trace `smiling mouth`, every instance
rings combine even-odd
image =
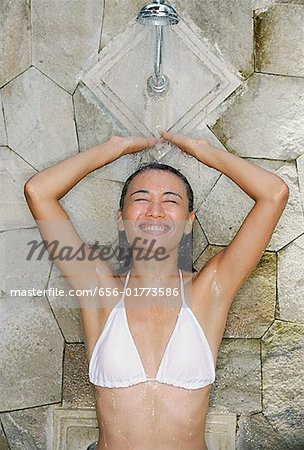
[[[149,234],[164,234],[168,232],[171,228],[169,226],[165,225],[157,225],[141,224],[139,227],[141,231],[142,231]]]

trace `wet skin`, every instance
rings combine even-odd
[[[106,388],[95,386],[96,409],[100,433],[97,450],[109,449],[118,450],[122,449],[147,450],[170,450],[180,449],[207,450],[204,434],[211,385],[191,390],[164,384],[154,381],[148,381],[133,386],[122,388]],[[128,322],[146,372],[149,377],[155,377],[158,368],[167,342],[176,322],[181,303],[176,307],[174,311],[158,313],[158,328],[155,321],[148,319],[150,312],[145,308],[127,308]],[[189,296],[195,288],[195,279],[191,288],[191,274],[184,274],[185,292],[186,301],[196,315],[202,327],[207,326],[207,317],[202,320],[202,307],[198,313],[196,302],[189,302]],[[214,350],[215,344],[211,344],[210,337],[205,333],[210,345],[214,358],[216,354]],[[131,302],[137,299],[127,298]]]
[[[97,450],[109,449],[114,450],[130,449],[135,450],[168,450],[172,449],[207,450],[204,435],[209,396],[211,385],[192,390],[163,384],[156,381],[148,381],[137,385],[121,388],[107,388],[95,386],[96,409],[100,433]],[[186,189],[181,180],[174,174],[154,171],[138,175],[130,185],[126,198],[123,218],[128,224],[125,229],[130,243],[137,235],[148,236],[139,230],[137,225],[146,219],[164,221],[173,226],[175,232],[170,235],[170,243],[166,234],[150,235],[150,239],[157,236],[159,245],[166,245],[174,255],[175,248],[181,237],[187,220],[194,218],[189,213]],[[129,327],[148,377],[154,378],[164,353],[165,348],[174,329],[181,305],[181,298],[175,299],[174,305],[163,307],[157,307],[145,296],[146,307],[135,307],[140,298],[128,296],[125,301]],[[197,287],[192,273],[183,273],[186,302],[192,309],[204,331],[211,348],[215,362],[218,348],[221,341],[223,330],[211,330],[208,318],[211,301],[210,268],[206,273],[205,293],[201,291],[203,286]],[[131,272],[139,276],[130,277],[128,287],[149,286],[149,281],[141,282],[140,277],[151,273],[150,287],[163,270],[153,262],[149,262],[146,267],[135,263]],[[122,292],[125,276],[118,276],[111,280],[111,287],[116,287]],[[95,343],[99,336],[86,341],[90,360]],[[101,332],[112,308],[103,308]],[[177,274],[176,261],[173,257],[167,264],[172,269],[172,273]],[[167,281],[172,286],[179,286],[179,279]],[[180,197],[163,193],[168,191],[178,193]],[[138,192],[146,189],[148,193]]]

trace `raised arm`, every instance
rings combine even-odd
[[[155,145],[157,140],[138,137],[125,138],[114,135],[108,142],[79,153],[37,173],[26,182],[24,189],[26,200],[39,229],[41,236],[48,246],[48,250],[52,255],[55,263],[61,272],[74,289],[81,291],[88,289],[92,289],[106,281],[106,287],[116,287],[111,268],[107,263],[99,258],[92,258],[92,250],[81,238],[72,224],[68,215],[59,202],[63,196],[88,174],[128,153],[134,153]],[[96,300],[84,293],[77,296],[80,304],[82,326],[89,358],[100,331],[102,316],[102,309]],[[56,259],[65,246],[73,249],[72,254],[81,249],[77,256],[70,259]],[[51,243],[57,242],[56,249]],[[102,274],[103,280],[100,280],[99,274]]]
[[[96,267],[98,264],[100,272],[106,274],[112,274],[107,263],[98,259],[87,258],[92,252],[88,245],[82,240],[72,224],[68,215],[59,202],[63,196],[88,174],[128,153],[133,153],[155,145],[157,140],[138,137],[125,138],[114,135],[108,142],[79,153],[37,173],[26,182],[24,189],[26,199],[33,216],[37,222],[41,236],[45,240],[57,266],[75,289],[85,289],[95,282]],[[56,259],[65,246],[73,249],[73,253],[79,249],[83,249],[78,254],[79,258],[72,258],[69,262],[66,258]],[[57,241],[57,246],[53,245]]]
[[[212,258],[208,263],[214,275],[214,285],[217,285],[217,297],[224,309],[228,311],[237,292],[256,266],[263,254],[288,201],[289,189],[287,185],[280,177],[237,156],[214,147],[205,140],[194,140],[186,136],[163,133],[163,137],[208,166],[214,168],[227,176],[255,201],[254,205],[229,245]],[[196,278],[198,284],[201,277],[199,272]]]

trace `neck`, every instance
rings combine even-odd
[[[176,285],[176,279],[179,278],[178,259],[177,250],[168,254],[168,256],[165,260],[147,259],[138,260],[134,257],[130,275],[132,279],[136,280],[136,285],[142,287],[167,287]]]

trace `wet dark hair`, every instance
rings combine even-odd
[[[139,174],[149,170],[154,170],[165,171],[170,172],[178,176],[182,181],[186,188],[188,200],[188,209],[189,213],[193,211],[193,207],[194,197],[192,188],[189,182],[185,176],[181,172],[175,168],[169,165],[155,162],[153,162],[144,164],[137,169],[133,174],[131,174],[125,182],[121,195],[119,209],[123,210],[125,198],[127,191],[132,180]]]
[[[119,209],[122,211],[124,207],[125,199],[131,181],[139,174],[147,171],[154,170],[169,172],[173,173],[181,179],[186,189],[188,200],[188,211],[189,213],[193,211],[194,197],[192,188],[188,180],[180,171],[169,165],[156,162],[152,162],[150,163],[146,163],[142,165],[132,174],[126,180],[123,187],[119,204]],[[184,234],[179,244],[178,261],[178,267],[180,270],[187,271],[192,270],[192,273],[196,271],[192,265],[192,257],[193,251],[192,247],[193,237],[193,229],[189,234]],[[116,273],[120,274],[128,272],[131,268],[133,262],[131,245],[130,247],[125,231],[119,231],[119,248],[123,249],[124,258],[119,261],[119,267]]]

